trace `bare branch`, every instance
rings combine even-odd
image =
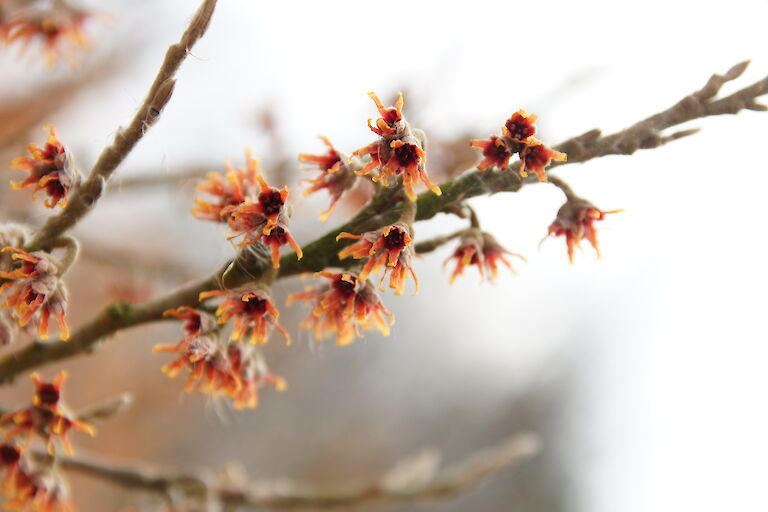
[[[104,191],[105,185],[116,169],[146,132],[158,120],[162,110],[170,99],[175,83],[174,75],[192,47],[204,34],[208,26],[216,4],[216,0],[204,0],[179,41],[169,47],[159,71],[143,103],[126,129],[119,129],[112,144],[105,148],[94,165],[87,179],[76,188],[66,207],[58,214],[49,218],[27,245],[27,250],[38,250],[45,247],[72,227],[91,210]]]
[[[516,435],[496,446],[477,452],[458,464],[438,470],[435,461],[429,459],[427,464],[421,464],[423,457],[409,460],[396,466],[394,470],[371,482],[355,485],[318,486],[293,482],[285,479],[258,482],[239,487],[214,485],[209,474],[176,474],[154,471],[144,467],[120,466],[91,459],[57,456],[57,461],[62,468],[111,482],[122,487],[167,495],[180,492],[190,498],[211,500],[225,505],[256,509],[337,508],[391,503],[422,502],[446,499],[470,491],[491,478],[539,452],[540,443],[535,434],[525,433]],[[47,453],[36,453],[36,457],[45,460],[50,459]]]

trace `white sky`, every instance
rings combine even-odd
[[[664,148],[567,167],[558,172],[580,193],[604,209],[625,208],[625,212],[608,218],[600,235],[604,256],[598,263],[588,249],[570,266],[560,239],[535,248],[562,199],[552,187],[533,187],[525,193],[475,201],[486,226],[511,249],[528,255],[530,264],[517,266],[521,274],[487,290],[465,282],[449,290],[461,297],[446,306],[482,325],[486,333],[508,332],[508,312],[519,314],[509,343],[491,339],[460,345],[477,334],[476,323],[457,328],[454,350],[485,365],[490,379],[508,379],[509,359],[530,370],[562,352],[575,353],[585,369],[575,412],[584,419],[574,426],[575,471],[586,487],[579,508],[588,512],[763,511],[767,509],[766,462],[768,455],[766,289],[765,240],[768,114],[748,112],[739,116],[695,122],[704,132]],[[325,133],[345,151],[365,144],[371,136],[362,123],[374,113],[366,93],[373,89],[386,96],[406,82],[413,92],[405,101],[424,101],[423,117],[442,134],[471,128],[480,138],[497,129],[510,113],[522,107],[539,115],[542,137],[553,143],[595,127],[613,131],[666,107],[703,84],[712,72],[721,72],[749,57],[754,63],[738,84],[746,85],[768,73],[765,38],[768,1],[694,2],[428,2],[270,2],[222,0],[210,31],[180,72],[176,94],[162,119],[125,166],[144,169],[161,161],[169,173],[191,162],[237,158],[246,144],[258,147],[251,117],[255,106],[278,105],[292,152],[319,150],[316,134]],[[147,31],[160,33],[149,52],[137,56],[135,79],[101,86],[108,103],[58,122],[60,135],[85,124],[92,128],[78,143],[101,148],[118,123],[128,120],[157,64],[159,50],[179,33],[194,2],[164,1],[141,6],[158,13]],[[4,59],[0,85],[6,88],[20,71]],[[567,336],[571,329],[581,337],[565,348],[545,342]],[[445,220],[418,229],[424,234],[445,230]],[[436,283],[434,296],[448,288]]]

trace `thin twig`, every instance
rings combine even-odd
[[[446,499],[469,491],[505,470],[538,453],[540,445],[538,437],[529,433],[516,435],[496,446],[477,452],[458,464],[438,470],[435,463],[420,464],[424,456],[418,457],[397,465],[393,471],[373,481],[358,485],[317,486],[292,482],[285,479],[265,482],[256,482],[246,486],[217,486],[211,483],[212,479],[208,471],[197,474],[173,474],[169,472],[160,472],[137,466],[120,466],[92,459],[56,456],[61,468],[108,481],[123,487],[168,495],[175,492],[194,499],[206,499],[225,505],[254,509],[338,508],[391,503],[422,502]],[[50,460],[46,453],[35,453],[36,458]]]
[[[433,251],[445,244],[463,235],[468,232],[468,229],[461,229],[451,234],[432,238],[415,244],[414,249],[417,254],[425,254]]]
[[[163,319],[163,311],[185,305],[196,305],[199,292],[220,287],[232,288],[259,278],[263,269],[250,267],[241,263],[227,262],[223,268],[226,272],[226,279],[222,279],[223,270],[155,300],[137,304],[115,303],[73,332],[68,342],[33,343],[0,358],[0,382],[7,383],[20,374],[31,369],[93,350],[97,342],[124,328]],[[747,65],[743,63],[731,69],[725,76],[715,75],[703,89],[688,96],[669,109],[639,122],[627,129],[604,137],[597,129],[568,140],[557,146],[558,151],[568,151],[568,163],[578,163],[602,156],[616,154],[630,154],[637,149],[657,147],[670,139],[659,135],[660,130],[701,117],[723,114],[734,114],[743,109],[762,110],[755,98],[768,93],[768,77],[719,100],[711,100],[725,81],[737,78]],[[351,220],[303,247],[304,257],[299,261],[292,252],[281,259],[278,278],[322,270],[329,267],[346,267],[355,260],[340,261],[336,255],[341,246],[335,239],[339,232],[359,233],[374,230],[397,221],[403,204],[394,207],[400,190],[393,187],[381,191]],[[455,209],[469,198],[490,193],[519,191],[525,184],[513,168],[502,171],[472,171],[458,178],[441,184],[442,195],[438,196],[428,191],[418,196],[416,221],[427,220],[444,211]]]
[[[112,144],[104,149],[94,165],[87,179],[77,186],[66,207],[58,214],[49,218],[45,224],[36,232],[25,248],[30,251],[46,248],[51,241],[59,237],[71,228],[91,210],[104,191],[105,185],[116,169],[146,132],[160,117],[161,112],[172,96],[175,83],[174,75],[194,44],[202,37],[208,26],[216,4],[216,0],[204,0],[179,41],[169,47],[159,71],[143,103],[126,129],[119,129]]]

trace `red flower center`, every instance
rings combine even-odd
[[[355,292],[355,285],[356,281],[355,277],[351,278],[351,282],[346,280],[340,275],[333,283],[334,289],[341,295],[346,298],[352,296]]]
[[[517,119],[509,119],[505,125],[509,133],[510,138],[520,141],[526,139],[535,134],[535,127],[523,118]]]
[[[243,307],[244,312],[250,315],[263,314],[266,310],[266,306],[267,300],[254,297],[249,300],[244,302]]]
[[[405,144],[401,146],[394,149],[395,155],[401,167],[408,167],[417,164],[419,160],[419,156],[417,151],[417,147],[413,144]]]
[[[60,398],[60,391],[54,385],[49,383],[46,383],[41,385],[37,391],[37,395],[39,399],[41,405],[48,406],[56,405]]]
[[[385,248],[388,250],[399,249],[403,249],[405,246],[405,233],[398,228],[396,228],[391,230],[388,234],[384,236],[385,242]]]
[[[0,447],[0,462],[4,465],[11,465],[17,463],[20,458],[20,454],[19,450],[15,447],[11,445],[7,444],[2,444]]]
[[[266,216],[272,216],[279,213],[284,205],[284,203],[280,192],[276,190],[270,190],[261,193],[259,196],[259,202],[261,205]]]

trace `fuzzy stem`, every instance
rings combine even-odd
[[[171,98],[175,82],[174,76],[191,48],[205,33],[216,5],[216,0],[204,0],[179,41],[169,47],[159,71],[154,80],[143,103],[126,129],[119,129],[112,144],[104,149],[91,170],[88,178],[76,188],[66,207],[57,215],[50,217],[47,221],[35,234],[25,247],[27,251],[31,251],[48,248],[51,242],[73,227],[78,222],[92,209],[103,192],[108,181],[116,169],[153,124],[159,119],[162,110]]]
[[[278,486],[268,481],[237,487],[217,487],[210,483],[211,479],[206,472],[195,474],[177,474],[153,471],[145,467],[117,465],[85,458],[57,456],[62,469],[111,482],[122,487],[152,492],[166,496],[181,493],[188,498],[201,501],[211,499],[214,503],[251,509],[286,510],[309,509],[342,509],[380,504],[424,502],[442,500],[470,491],[485,481],[538,453],[540,442],[536,435],[525,433],[513,436],[499,445],[476,452],[457,464],[444,468],[435,468],[414,476],[409,474],[410,467],[424,457],[437,458],[427,453],[402,462],[389,473],[372,481],[354,485],[346,484],[317,486],[293,482],[289,486],[283,478]],[[33,452],[34,457],[44,462],[51,459],[47,453]]]

